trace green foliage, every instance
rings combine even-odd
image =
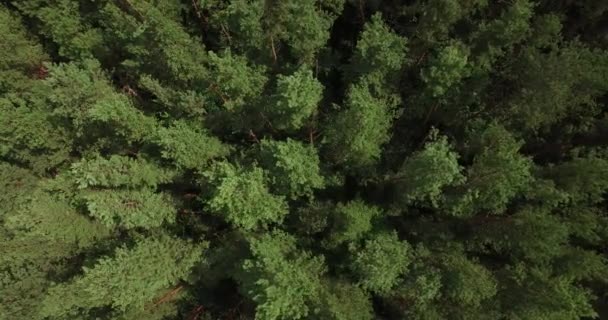
[[[565,209],[561,213],[563,222],[567,224],[571,236],[579,240],[592,245],[601,245],[608,233],[608,218],[600,213],[599,209],[594,207],[573,206]]]
[[[329,284],[324,303],[321,309],[320,318],[326,319],[347,320],[368,320],[373,319],[373,308],[368,294],[360,288],[342,281]]]
[[[483,300],[491,298],[497,293],[497,286],[495,281],[489,270],[459,254],[448,254],[442,260],[443,267],[442,282],[442,291],[446,298],[450,300],[456,305],[464,305],[478,307]]]
[[[330,245],[337,245],[346,242],[353,242],[363,238],[366,234],[372,230],[373,225],[372,220],[380,216],[381,212],[379,208],[365,204],[362,200],[355,200],[344,204],[339,203],[333,211],[332,215],[332,228],[330,236]]]
[[[244,287],[244,293],[257,303],[255,319],[299,319],[311,316],[315,310],[312,304],[318,301],[321,277],[326,269],[323,258],[314,256],[308,252],[297,249],[295,239],[290,235],[280,232],[266,234],[259,238],[251,240],[251,249],[253,257],[244,261],[243,266],[243,273],[240,277]]]
[[[294,199],[304,196],[311,197],[314,190],[324,187],[324,180],[320,173],[320,162],[316,150],[311,146],[307,146],[297,141],[289,139],[284,142],[265,140],[261,141],[260,159],[260,163],[263,168],[268,171],[273,189],[277,193]]]
[[[572,114],[583,114],[590,111],[594,112],[596,105],[595,99],[608,91],[606,76],[606,71],[608,67],[608,53],[591,49],[578,42],[571,42],[547,53],[537,49],[528,50],[519,62],[513,64],[514,68],[511,72],[517,75],[515,83],[520,87],[519,91],[509,103],[513,111],[509,114],[515,114],[520,115],[510,121],[526,128],[535,129],[543,128],[559,121]]]
[[[147,116],[133,106],[125,95],[116,94],[103,101],[100,101],[87,111],[87,120],[91,122],[95,125],[103,124],[109,127],[115,128],[115,134],[129,142],[140,142],[150,138],[150,133],[156,130],[157,122],[152,118]],[[84,126],[77,131],[85,132]]]
[[[333,211],[333,204],[329,202],[313,202],[304,207],[299,208],[292,214],[293,224],[294,224],[297,232],[309,236],[323,232],[328,226],[330,217]]]
[[[269,110],[273,118],[273,126],[279,129],[298,129],[305,125],[306,120],[315,114],[318,105],[322,97],[323,86],[318,80],[314,78],[311,70],[302,68],[288,76],[279,75],[277,78],[277,86],[275,94],[273,96],[273,102]]]
[[[399,180],[399,197],[403,197],[405,203],[409,203],[413,201],[427,201],[434,206],[437,206],[442,197],[444,187],[461,183],[464,178],[461,173],[462,168],[458,163],[458,155],[451,148],[447,141],[447,137],[439,137],[434,141],[428,142],[425,146],[423,150],[416,152],[405,160],[397,176]]]
[[[396,115],[395,107],[401,101],[395,90],[398,86],[399,74],[405,63],[406,47],[406,40],[390,30],[379,14],[375,14],[365,26],[358,41],[350,64],[346,69],[347,83],[352,83],[347,90],[344,109],[332,118],[326,129],[326,135],[327,143],[333,158],[339,163],[343,163],[350,169],[359,169],[375,164],[379,159],[382,147],[390,138],[389,132]]]
[[[47,170],[59,165],[68,159],[71,147],[64,131],[51,125],[47,120],[51,115],[47,112],[23,105],[15,105],[5,100],[0,99],[0,158],[16,163],[29,168],[38,173],[43,173]]]
[[[94,191],[84,192],[83,197],[90,215],[105,225],[109,227],[133,228],[137,227],[148,228],[153,228],[161,226],[165,222],[169,223],[174,221],[176,211],[167,195],[160,193],[156,193],[148,189],[142,189],[140,190],[128,190]]]
[[[185,241],[165,236],[158,238],[148,238],[140,240],[131,248],[123,247],[116,249],[113,255],[99,259],[91,268],[83,268],[84,274],[75,277],[68,282],[51,287],[42,304],[41,315],[54,317],[75,316],[86,316],[91,309],[102,307],[109,307],[118,312],[124,312],[131,309],[141,310],[158,295],[159,291],[173,285],[188,274],[190,269],[201,260],[204,245],[194,245]]]
[[[74,257],[89,250],[101,241],[107,241],[111,234],[108,229],[96,223],[84,215],[80,214],[67,202],[58,200],[44,192],[30,189],[28,193],[21,194],[21,199],[11,207],[2,205],[8,210],[2,218],[3,223],[0,227],[0,239],[4,242],[0,252],[0,290],[4,293],[0,298],[0,318],[17,319],[25,317],[29,319],[39,319],[37,313],[40,307],[40,302],[53,279],[62,274],[69,274],[71,266],[66,264]],[[15,173],[23,173],[16,169]]]
[[[584,317],[597,317],[597,314],[589,303],[592,294],[587,290],[576,285],[572,285],[571,280],[557,277],[545,269],[533,268],[528,269],[522,264],[506,267],[500,274],[503,278],[504,287],[499,294],[501,303],[504,307],[506,316],[514,318],[527,319],[543,319],[572,320]]]
[[[532,34],[530,37],[532,44],[540,48],[544,47],[548,47],[555,48],[557,44],[557,39],[559,39],[560,33],[562,29],[562,24],[559,17],[554,14],[548,14],[544,15],[540,15],[535,18],[533,22],[532,30]]]
[[[490,125],[480,135],[475,143],[475,148],[478,152],[473,159],[473,164],[468,168],[466,176],[467,180],[463,187],[466,191],[449,210],[455,215],[467,215],[487,209],[490,213],[496,214],[502,212],[511,198],[523,190],[532,179],[530,171],[531,164],[529,159],[518,152],[521,146],[521,142],[517,141],[507,130],[498,125]]]
[[[35,189],[38,183],[38,179],[29,171],[25,169],[6,163],[0,161],[0,202],[2,205],[0,208],[0,220],[6,214],[12,212],[17,209],[19,205],[24,199],[28,195]]]
[[[201,1],[201,8],[205,8],[211,12],[211,21],[220,33],[219,41],[225,46],[243,51],[254,60],[258,60],[267,63],[275,63],[279,60],[287,60],[311,64],[319,51],[323,48],[330,37],[330,28],[338,13],[342,10],[344,0],[322,1],[311,0],[299,1],[288,0],[270,4],[259,0],[249,1],[238,0],[225,3],[217,1]]]
[[[44,192],[37,191],[16,210],[5,217],[3,227],[11,242],[5,249],[3,255],[3,263],[9,263],[18,266],[22,263],[38,259],[43,262],[69,256],[78,250],[89,246],[109,235],[108,229],[96,223],[84,215],[80,214],[66,202],[55,199]],[[39,244],[47,242],[45,247],[35,248]],[[63,225],[66,220],[71,221],[69,225]]]
[[[355,168],[373,165],[379,159],[382,147],[390,138],[390,129],[394,116],[394,112],[390,110],[386,102],[373,96],[368,84],[356,84],[349,89],[346,102],[346,109],[336,115],[331,124],[327,129],[327,144],[332,157],[339,162],[344,163],[349,167]]]
[[[556,217],[548,214],[542,210],[531,208],[526,208],[511,216],[503,218],[502,224],[490,219],[481,226],[478,234],[480,245],[492,248],[506,257],[510,257],[515,260],[521,260],[539,262],[547,261],[560,254],[564,244],[567,242],[568,234],[568,228]]]
[[[316,53],[323,47],[330,37],[329,30],[333,21],[332,16],[321,9],[316,0],[287,0],[276,3],[268,8],[268,18],[273,19],[268,26],[271,42],[274,37],[283,41],[289,50],[290,54],[298,60],[307,63],[311,63]]]
[[[250,66],[246,58],[233,54],[229,50],[220,55],[210,52],[209,57],[211,65],[210,71],[214,74],[214,82],[210,84],[209,89],[212,97],[214,97],[222,107],[230,111],[245,108],[251,101],[256,99],[261,93],[267,80],[262,67],[256,66]]]
[[[20,95],[24,93],[31,84],[31,76],[48,58],[44,53],[41,46],[32,39],[32,36],[27,33],[18,16],[12,13],[4,7],[0,7],[0,93],[5,94],[15,94]]]
[[[419,21],[417,25],[418,29],[418,35],[424,42],[435,43],[445,39],[456,23],[466,17],[470,14],[488,5],[488,0],[461,1],[455,0],[428,0],[426,1],[417,1],[410,9],[413,15],[419,15]]]
[[[252,229],[273,222],[281,222],[289,209],[282,196],[271,194],[268,188],[266,174],[260,167],[244,168],[223,162],[216,165],[210,170],[203,173],[212,190],[206,205],[213,213],[223,216],[227,221],[238,227],[246,229]]]
[[[562,163],[548,169],[547,175],[555,181],[557,188],[566,192],[570,201],[575,202],[586,202],[595,203],[603,201],[604,194],[608,188],[608,160],[591,155],[583,158],[576,158],[570,161]]]
[[[360,285],[367,290],[381,294],[385,294],[397,284],[401,275],[405,273],[410,262],[410,247],[407,242],[399,240],[396,233],[381,233],[366,241],[361,249],[356,249],[353,253],[352,270],[358,276]]]
[[[357,43],[349,71],[353,74],[348,77],[356,78],[362,76],[378,77],[387,84],[391,85],[391,81],[398,81],[398,75],[405,61],[407,40],[390,30],[383,20],[380,14],[376,14],[372,16],[370,21],[366,23]]]
[[[0,0],[0,242],[0,319],[58,320],[63,319],[256,319],[571,320],[608,318],[608,218],[605,213],[608,194],[608,57],[604,1],[458,0],[368,1],[352,0],[206,0],[182,1],[111,0]],[[209,258],[200,258],[209,245]]]
[[[78,162],[72,164],[71,169],[74,179],[80,189],[91,187],[102,187],[106,188],[117,187],[142,187],[146,186],[155,187],[160,183],[166,183],[170,181],[172,177],[172,173],[153,164],[143,159],[135,159],[125,156],[113,155],[107,158],[97,155],[90,159],[84,159]]]
[[[206,51],[202,45],[186,32],[173,12],[166,12],[165,8],[174,6],[175,10],[179,10],[179,5],[171,4],[162,6],[145,1],[103,1],[97,11],[101,18],[99,23],[103,28],[106,45],[121,53],[119,60],[113,62],[120,63],[120,67],[130,73],[141,75],[149,75],[166,81],[172,85],[179,87],[186,84],[199,83],[203,81],[207,75],[206,65],[207,59]]]
[[[439,310],[433,305],[441,296],[442,280],[442,276],[439,270],[433,266],[429,267],[424,258],[428,258],[430,252],[422,247],[416,247],[415,256],[408,272],[404,275],[402,283],[391,292],[390,296],[392,304],[403,313],[414,319],[441,319],[442,317]],[[402,301],[407,301],[408,305],[402,305]]]
[[[101,123],[113,128],[115,134],[129,141],[141,141],[154,131],[157,122],[152,118],[147,116],[135,107],[128,96],[117,92],[108,81],[98,62],[94,60],[85,60],[81,63],[62,64],[50,66],[49,76],[44,81],[46,86],[52,93],[47,96],[49,106],[52,110],[52,115],[66,121],[65,127],[72,131],[75,136],[80,137],[91,133],[91,126]],[[73,88],[79,88],[75,92]]]
[[[461,79],[468,75],[467,64],[468,66],[468,50],[461,43],[455,43],[441,49],[436,56],[432,57],[429,63],[429,67],[421,71],[421,78],[425,83],[430,92],[430,96],[434,98],[440,98],[452,87],[457,86]]]
[[[241,51],[255,53],[262,50],[268,42],[266,38],[266,32],[262,24],[262,19],[264,15],[265,5],[264,1],[257,1],[238,0],[230,1],[225,7],[215,8],[211,11],[211,21],[227,32],[222,38],[222,42],[232,47]],[[211,1],[202,1],[202,3],[211,7]]]
[[[36,19],[39,25],[42,35],[52,40],[58,48],[58,53],[63,57],[76,60],[90,58],[93,56],[94,51],[100,50],[102,43],[102,36],[100,30],[93,27],[88,21],[84,21],[79,13],[79,4],[75,2],[67,0],[56,1],[38,0],[31,1],[15,2],[20,11],[30,17]]]
[[[511,50],[513,46],[524,39],[530,31],[530,19],[533,15],[534,3],[527,0],[517,0],[501,13],[500,17],[490,21],[482,23],[474,34],[475,40],[475,49],[483,52],[479,57],[477,62],[479,67],[486,70],[490,70],[495,60]]]
[[[172,123],[169,127],[159,127],[151,140],[161,148],[161,154],[162,158],[172,161],[176,167],[183,169],[202,169],[206,168],[212,159],[224,157],[230,152],[230,148],[222,143],[219,139],[209,135],[203,130],[184,121],[177,121]]]

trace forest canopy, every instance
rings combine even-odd
[[[555,320],[608,319],[608,2],[604,0],[406,0],[0,0],[0,320],[116,319],[120,320],[311,319],[345,320],[398,319],[427,320]]]

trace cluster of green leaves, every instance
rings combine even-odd
[[[261,320],[298,319],[359,320],[384,319],[527,319],[568,320],[608,318],[608,140],[608,48],[605,1],[473,0],[360,1],[356,0],[205,0],[183,1],[120,0],[0,0],[0,242],[0,319],[60,320],[65,319],[257,319]]]

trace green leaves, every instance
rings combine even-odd
[[[84,273],[72,279],[68,282],[52,287],[43,301],[41,313],[43,316],[54,317],[72,316],[80,314],[79,308],[86,310],[90,308],[109,307],[117,311],[126,311],[132,309],[143,310],[145,304],[150,302],[159,294],[161,290],[175,284],[181,279],[188,275],[192,267],[201,260],[201,255],[206,245],[194,245],[183,240],[165,236],[156,238],[148,238],[140,240],[131,248],[123,247],[116,250],[113,256],[105,257],[98,260],[93,267],[83,269]]]
[[[441,98],[452,86],[457,86],[461,79],[467,76],[469,72],[468,68],[468,50],[462,43],[455,43],[441,49],[436,56],[433,57],[429,63],[429,67],[421,71],[421,78],[426,84],[432,98]]]
[[[347,320],[368,320],[373,319],[373,308],[368,294],[361,288],[343,281],[326,284],[327,291],[320,315],[320,318],[326,319]]]
[[[284,129],[291,130],[298,129],[305,125],[307,120],[315,113],[318,105],[322,97],[323,86],[318,80],[314,78],[311,70],[304,68],[300,68],[291,75],[287,76],[281,75],[277,76],[277,86],[275,94],[273,96],[273,103],[268,110],[273,117],[273,126],[279,129]]]
[[[280,232],[266,234],[257,239],[251,239],[251,249],[253,257],[244,261],[243,266],[243,274],[239,277],[244,286],[244,293],[257,303],[255,319],[300,319],[313,316],[315,311],[313,303],[319,303],[320,277],[325,271],[324,260],[309,253],[297,249],[295,239],[290,235]]]
[[[271,180],[271,184],[275,193],[295,199],[305,196],[311,198],[315,189],[321,189],[324,185],[324,179],[321,175],[319,166],[320,162],[316,150],[313,146],[308,146],[293,140],[289,139],[284,142],[265,140],[261,141],[260,158],[260,163],[263,168],[267,170]]]
[[[36,19],[42,34],[52,40],[58,47],[58,53],[63,57],[74,60],[92,58],[93,54],[102,47],[102,36],[99,29],[92,27],[88,21],[82,21],[79,10],[79,4],[68,0],[63,0],[50,4],[43,0],[35,0],[33,1],[19,2],[17,6],[24,14],[32,18]]]
[[[262,67],[258,66],[251,66],[244,57],[231,53],[231,51],[226,51],[219,55],[212,53],[209,54],[211,65],[211,69],[214,74],[214,80],[210,85],[208,90],[218,103],[222,107],[230,111],[239,111],[249,103],[260,95],[267,80]]]
[[[161,147],[161,154],[163,158],[172,161],[179,169],[196,169],[200,170],[206,168],[212,159],[226,156],[229,152],[230,148],[222,143],[220,140],[207,134],[204,130],[184,121],[175,121],[168,127],[160,127],[155,133],[151,141]]]
[[[531,183],[532,179],[530,171],[531,163],[529,159],[518,153],[521,143],[514,139],[509,132],[499,125],[490,125],[483,132],[476,141],[478,152],[473,159],[473,163],[467,170],[467,182],[461,187],[465,190],[455,202],[448,200],[452,214],[457,215],[469,215],[482,210],[488,210],[494,214],[502,212],[510,199],[526,188],[527,184]]]
[[[592,155],[582,158],[576,158],[553,167],[548,168],[547,175],[555,181],[557,188],[565,191],[572,202],[580,202],[597,203],[604,199],[603,195],[608,189],[608,160]]]
[[[458,163],[458,155],[451,148],[447,141],[447,137],[440,137],[433,141],[429,142],[425,145],[424,149],[413,154],[405,160],[396,178],[399,180],[398,185],[398,197],[404,200],[406,204],[415,201],[426,201],[436,207],[443,198],[443,188],[448,186],[461,184],[465,179],[461,173],[462,168]]]
[[[388,83],[394,82],[405,61],[406,49],[407,40],[393,32],[384,22],[380,14],[374,14],[370,21],[366,23],[358,41],[355,50],[351,63],[350,71],[355,78],[368,75],[373,78],[377,74],[379,78]]]
[[[347,68],[347,81],[350,85],[347,91],[343,110],[334,116],[328,125],[326,137],[331,156],[335,161],[344,165],[350,170],[360,170],[375,164],[381,155],[381,148],[391,138],[389,133],[393,121],[397,114],[395,108],[400,102],[400,98],[395,92],[399,78],[399,73],[405,62],[406,46],[406,40],[391,31],[383,21],[380,15],[376,13],[371,21],[366,24],[356,47],[351,63]]]
[[[49,59],[43,52],[41,45],[35,42],[27,32],[18,16],[1,6],[0,9],[0,94],[23,95],[31,84],[31,73],[44,62]]]
[[[608,318],[606,300],[608,218],[605,213],[608,191],[608,119],[606,105],[608,89],[608,40],[602,15],[608,8],[601,0],[577,1],[416,0],[412,1],[307,0],[206,0],[182,1],[112,0],[25,0],[0,2],[0,242],[0,318],[43,320],[78,319],[329,319],[491,320],[496,319],[564,320]],[[210,259],[200,258],[208,244],[212,250]]]
[[[399,240],[396,233],[380,233],[365,242],[362,248],[353,252],[352,270],[358,276],[360,285],[366,289],[379,294],[387,294],[399,281],[399,277],[406,272],[408,264],[410,263],[410,247],[407,242]]]
[[[269,34],[271,41],[270,46],[273,46],[273,39],[282,40],[287,46],[293,57],[298,61],[311,64],[316,54],[325,44],[328,40],[330,36],[329,30],[333,21],[333,17],[321,10],[316,0],[306,0],[300,1],[288,0],[276,4],[268,9],[267,13],[269,18],[274,20],[272,24],[268,24]]]
[[[595,98],[608,91],[606,79],[606,71],[608,67],[608,53],[589,48],[579,42],[570,42],[562,45],[548,53],[544,53],[541,49],[529,49],[524,58],[513,64],[512,74],[517,74],[515,84],[519,85],[519,93],[514,95],[509,103],[513,115],[518,114],[510,122],[531,130],[536,130],[544,128],[561,120],[569,115],[580,117],[587,114],[597,114]]]
[[[497,291],[497,286],[495,281],[489,270],[479,264],[469,260],[464,256],[460,254],[447,254],[442,261],[444,268],[442,279],[443,289],[445,296],[457,305],[465,305],[473,307],[478,307],[485,300],[493,297]]]
[[[357,199],[344,204],[340,203],[336,206],[332,213],[333,226],[330,235],[329,243],[333,246],[338,245],[344,242],[354,242],[364,237],[367,233],[371,231],[373,226],[373,218],[380,218],[381,212],[379,208],[365,204],[362,200]]]
[[[90,191],[83,194],[89,214],[97,219],[103,224],[109,227],[119,227],[128,229],[133,228],[140,227],[148,229],[158,227],[166,222],[170,223],[175,220],[176,209],[173,206],[170,199],[167,195],[160,193],[156,193],[149,189],[145,189],[138,190],[124,190]]]
[[[386,102],[373,96],[368,85],[364,83],[352,86],[348,92],[345,110],[336,115],[334,120],[328,128],[327,139],[328,147],[331,157],[351,168],[358,168],[372,165],[379,159],[382,146],[390,139],[390,127],[395,116],[393,111],[389,107]]]
[[[263,170],[259,167],[245,168],[224,162],[216,164],[211,170],[202,173],[211,187],[209,199],[206,203],[207,207],[214,213],[221,216],[235,226],[248,230],[274,222],[281,222],[287,213],[288,209],[283,197],[271,194],[266,183],[267,179]]]
[[[27,261],[31,259],[53,260],[59,258],[68,257],[80,249],[89,247],[99,240],[109,236],[109,230],[76,211],[68,202],[56,199],[45,192],[37,190],[18,209],[4,217],[3,229],[10,235],[11,243],[3,254],[3,261],[19,265],[19,261]],[[33,245],[30,241],[47,243],[46,249],[42,248],[36,249],[27,247]],[[12,245],[19,247],[21,249],[13,251]],[[70,221],[70,224],[65,225],[65,221]]]
[[[71,165],[71,171],[77,184],[80,189],[97,186],[106,188],[115,187],[128,187],[130,188],[148,186],[155,187],[160,183],[165,183],[171,180],[172,174],[169,170],[163,169],[143,159],[135,159],[125,156],[113,155],[106,159],[97,154],[94,158],[82,160]]]
[[[0,158],[11,161],[31,169],[37,173],[43,173],[47,170],[59,165],[67,160],[71,151],[70,138],[65,131],[52,125],[48,119],[51,114],[37,108],[15,105],[5,100],[0,99]]]

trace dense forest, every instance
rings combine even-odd
[[[608,319],[608,0],[0,0],[0,320],[112,319],[137,320],[291,319],[538,320]]]

